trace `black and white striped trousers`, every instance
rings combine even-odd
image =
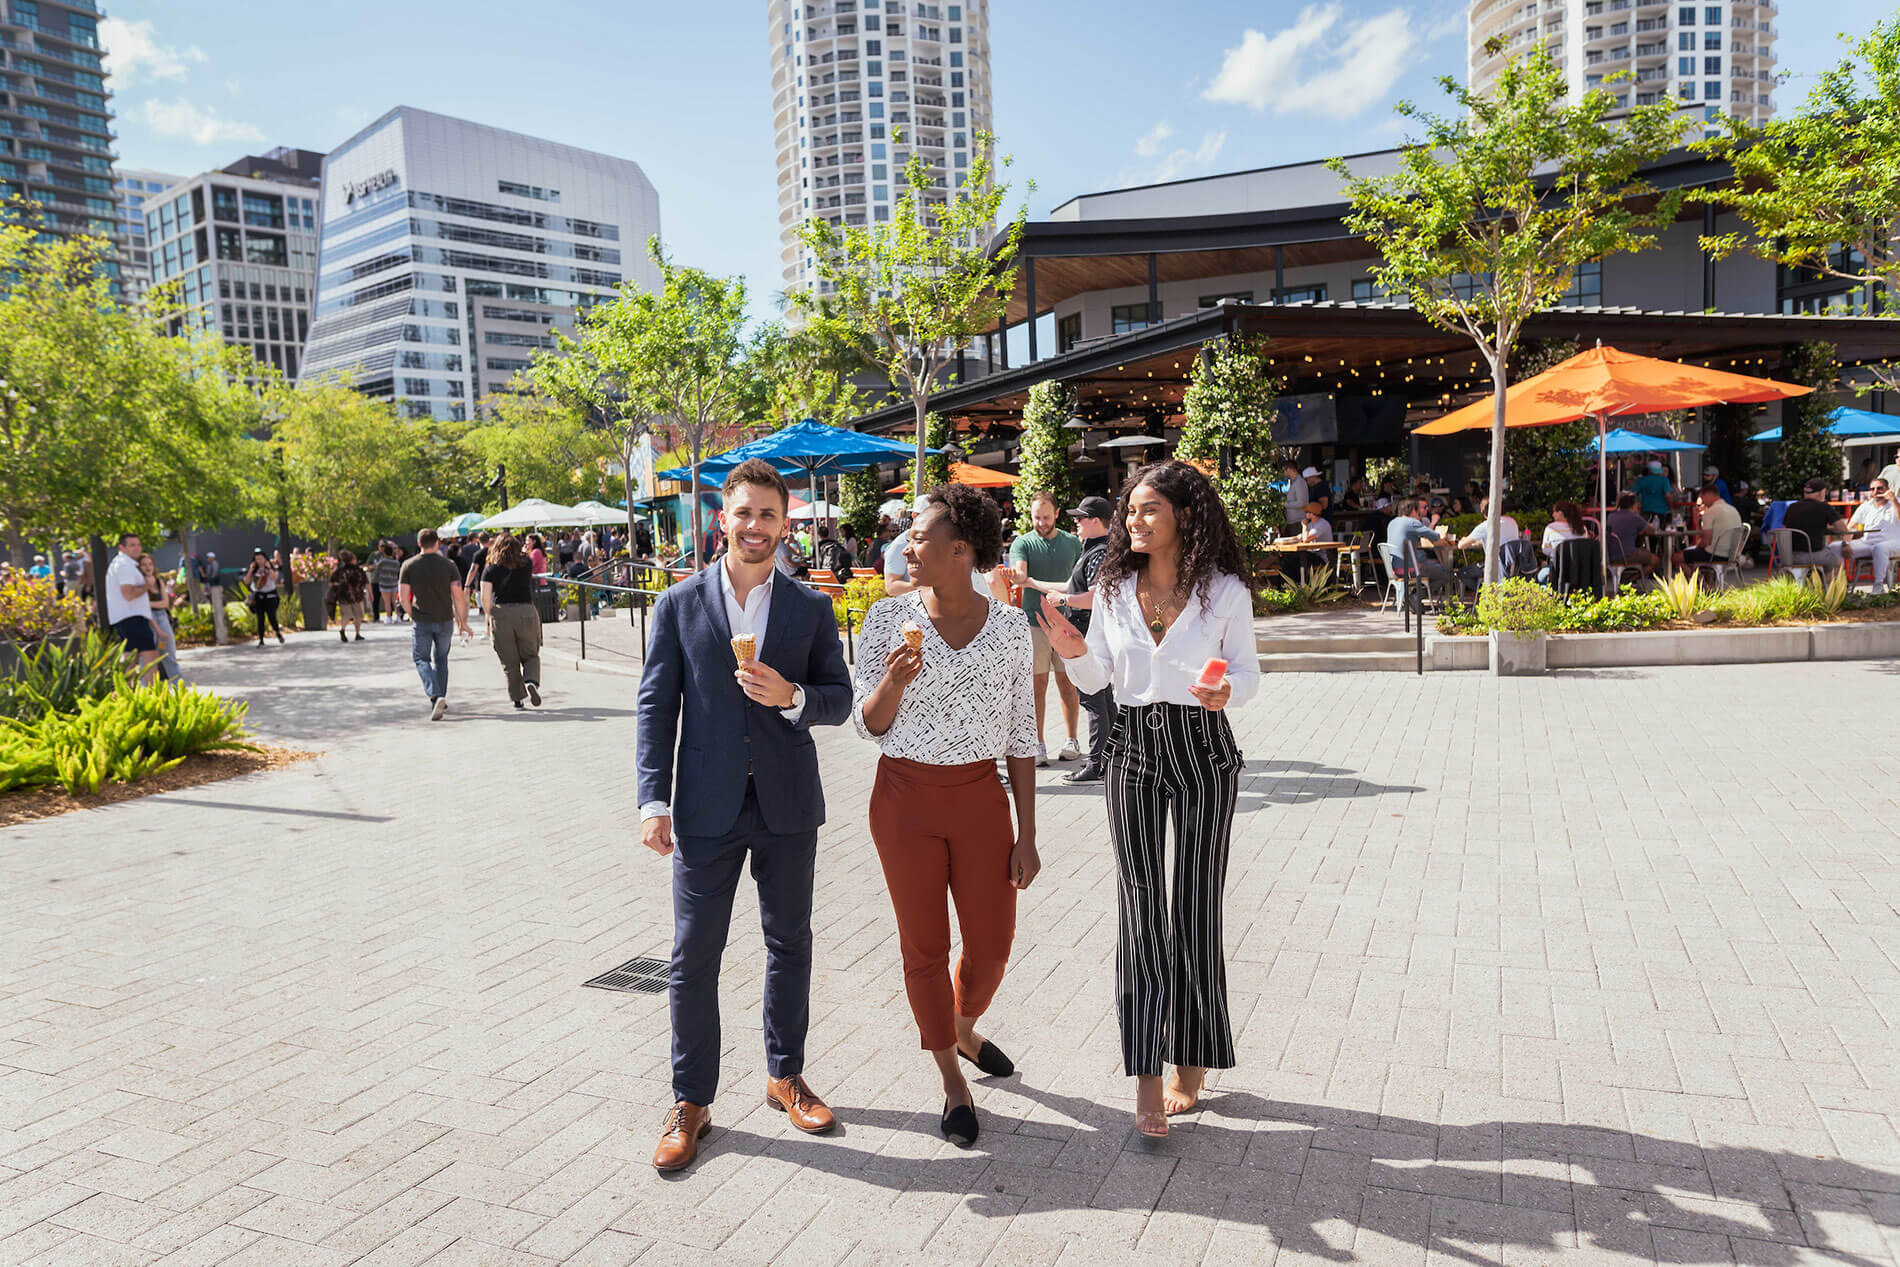
[[[1119,931],[1116,979],[1125,1072],[1131,1076],[1162,1074],[1164,1064],[1227,1068],[1236,1062],[1226,995],[1222,906],[1241,759],[1225,714],[1200,707],[1165,703],[1121,708],[1110,738],[1105,780],[1109,822],[1118,865]],[[1172,821],[1175,841],[1172,893],[1164,879],[1165,829]]]

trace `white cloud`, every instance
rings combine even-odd
[[[202,63],[207,56],[195,46],[176,48],[161,44],[155,36],[153,23],[149,21],[128,21],[108,16],[99,23],[99,33],[105,59],[116,88],[124,88],[142,76],[157,80],[177,80],[186,76],[189,63]]]
[[[181,98],[170,101],[149,100],[144,103],[143,112],[146,123],[159,135],[187,139],[198,145],[233,142],[260,142],[266,139],[263,133],[253,125],[220,117],[213,108],[197,106]]]
[[[1171,181],[1211,167],[1223,148],[1227,135],[1226,131],[1205,133],[1198,147],[1192,150],[1183,147],[1172,150],[1156,164],[1150,176],[1153,182]]]
[[[1174,135],[1174,129],[1165,122],[1159,122],[1151,130],[1136,141],[1134,148],[1137,155],[1143,158],[1153,158],[1161,152],[1162,145]]]
[[[1334,2],[1303,8],[1293,24],[1270,36],[1254,29],[1245,30],[1239,45],[1226,51],[1221,67],[1202,95],[1207,101],[1250,106],[1256,112],[1316,114],[1348,119],[1383,101],[1421,42],[1413,13],[1398,7],[1351,25],[1341,26],[1342,6]]]

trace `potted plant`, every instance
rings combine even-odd
[[[327,628],[326,611],[328,604],[328,579],[334,569],[334,562],[330,555],[311,552],[295,552],[291,559],[292,580],[305,631],[323,631]]]
[[[1477,615],[1488,631],[1491,673],[1501,676],[1544,674],[1547,666],[1546,634],[1558,626],[1564,609],[1552,591],[1526,577],[1515,577],[1482,586],[1477,603]]]

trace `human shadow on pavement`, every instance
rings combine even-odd
[[[1302,761],[1255,760],[1244,763],[1239,782],[1237,810],[1244,813],[1271,805],[1299,805],[1334,799],[1372,797],[1393,793],[1418,793],[1426,789],[1411,785],[1386,785],[1363,779],[1357,771]],[[1052,785],[1039,785],[1039,794],[1063,797],[1104,794],[1102,783],[1072,784],[1058,781]]]
[[[167,807],[178,806],[230,810],[375,823],[395,821],[392,816],[286,807],[273,805],[201,800],[173,795],[154,799],[153,803]]]
[[[1209,1090],[1196,1114],[1175,1119],[1171,1138],[1153,1142],[1133,1132],[1130,1110],[1009,1081],[1006,1088],[1077,1123],[1054,1159],[1011,1160],[1007,1114],[980,1109],[988,1128],[970,1154],[899,1158],[850,1146],[851,1127],[936,1133],[933,1113],[837,1105],[842,1139],[772,1138],[742,1129],[715,1129],[706,1148],[789,1160],[878,1190],[959,1194],[976,1215],[1010,1218],[1025,1208],[1182,1213],[1265,1228],[1280,1248],[1335,1262],[1358,1261],[1352,1240],[1360,1228],[1456,1261],[1482,1264],[1582,1250],[1627,1255],[1634,1260],[1796,1267],[1819,1252],[1849,1267],[1877,1267],[1890,1261],[1879,1231],[1900,1225],[1900,1175],[1845,1161],[1761,1148],[1698,1145],[1601,1127],[1524,1121],[1439,1124],[1267,1099],[1251,1092]],[[1049,1141],[1051,1122],[1042,1117],[1020,1139]],[[1867,1233],[1857,1245],[1835,1242],[1857,1225]]]

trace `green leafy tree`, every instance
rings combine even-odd
[[[992,184],[992,136],[978,132],[973,161],[961,186],[947,194],[940,170],[915,149],[905,165],[905,184],[889,219],[866,226],[837,226],[817,217],[806,221],[801,237],[814,256],[818,287],[792,297],[802,312],[826,312],[870,348],[872,357],[894,387],[908,391],[914,406],[919,450],[914,460],[932,470],[923,453],[932,392],[960,346],[994,329],[1016,282],[1017,251],[1026,215],[1026,202],[1005,231],[1002,248],[993,256],[985,249],[1008,187]],[[923,482],[915,490],[927,493],[936,482]]]
[[[881,504],[880,483],[877,469],[873,468],[862,471],[847,473],[841,477],[841,502],[844,523],[862,540],[876,534],[879,518],[877,508]]]
[[[448,511],[425,488],[424,444],[428,429],[397,417],[393,402],[362,396],[340,377],[325,377],[306,382],[273,398],[276,414],[268,444],[285,477],[289,525],[297,534],[325,542],[331,552],[344,543],[366,543],[384,536],[437,525]]]
[[[1552,426],[1509,429],[1506,439],[1507,492],[1521,509],[1547,510],[1560,500],[1587,501],[1588,490],[1594,487],[1595,460],[1589,445],[1597,430],[1593,424],[1585,420]],[[1514,376],[1521,380],[1542,372],[1579,352],[1575,340],[1545,340],[1526,347],[1514,365]]]
[[[580,411],[544,396],[504,392],[485,399],[482,423],[469,431],[463,441],[486,471],[506,466],[509,496],[515,500],[536,497],[565,505],[603,497],[607,469],[619,455],[616,439],[608,429],[590,426]],[[483,505],[499,502],[499,494],[490,492]]]
[[[1843,470],[1842,450],[1838,440],[1824,428],[1835,405],[1832,393],[1841,373],[1833,345],[1815,342],[1794,346],[1784,353],[1781,379],[1815,388],[1811,394],[1782,401],[1782,439],[1776,446],[1774,459],[1764,476],[1764,484],[1774,499],[1801,498],[1805,481],[1816,476],[1838,484]]]
[[[1791,269],[1869,286],[1889,311],[1900,291],[1900,248],[1896,248],[1895,229],[1900,222],[1900,16],[1891,16],[1858,41],[1843,34],[1850,55],[1818,78],[1798,111],[1777,116],[1761,126],[1730,118],[1724,133],[1699,144],[1706,153],[1731,163],[1736,179],[1716,197],[1742,219],[1748,230],[1703,237],[1703,247],[1721,258],[1745,249]],[[1900,388],[1900,368],[1889,363],[1872,367],[1878,386]]]
[[[1660,191],[1639,177],[1640,168],[1674,146],[1682,130],[1671,102],[1635,107],[1620,119],[1608,118],[1616,98],[1597,88],[1567,105],[1565,78],[1541,43],[1528,57],[1507,65],[1490,94],[1475,93],[1448,76],[1439,81],[1459,112],[1439,117],[1405,101],[1397,111],[1422,126],[1424,139],[1403,148],[1397,173],[1354,179],[1344,158],[1331,159],[1329,167],[1347,182],[1353,209],[1344,222],[1378,249],[1383,259],[1370,270],[1388,293],[1405,296],[1432,325],[1468,336],[1491,368],[1494,397],[1485,577],[1495,581],[1505,461],[1505,393],[1509,383],[1509,359],[1527,318],[1558,303],[1580,263],[1655,245],[1659,228],[1672,222],[1683,198],[1680,191]]]
[[[102,262],[106,244],[95,240],[40,240],[23,224],[0,225],[0,275],[8,280],[0,296],[0,533],[15,564],[28,563],[31,542],[136,529],[151,535],[164,527],[213,521],[241,510],[259,450],[248,436],[257,412],[242,383],[253,365],[248,354],[227,349],[215,336],[169,337],[165,328],[179,313],[172,291],[163,288],[137,313],[116,304]]]
[[[1266,361],[1266,339],[1233,334],[1214,343],[1193,366],[1183,405],[1184,422],[1174,455],[1213,473],[1214,481],[1244,550],[1250,553],[1264,547],[1270,526],[1278,525],[1284,503],[1271,488],[1278,471],[1272,426],[1276,416],[1275,381]]]
[[[1069,447],[1076,433],[1066,427],[1075,412],[1076,397],[1072,388],[1051,379],[1031,386],[1024,410],[1020,449],[1019,482],[1014,491],[1019,533],[1033,531],[1031,501],[1036,493],[1047,492],[1055,497],[1058,508],[1074,507],[1078,493]]]
[[[853,379],[872,367],[863,342],[847,324],[821,312],[795,331],[774,323],[766,326],[755,337],[754,352],[769,417],[781,428],[810,418],[828,426],[843,426],[860,411],[871,394]]]
[[[582,408],[590,424],[610,430],[621,456],[629,505],[633,498],[629,460],[641,434],[652,434],[656,452],[683,451],[691,480],[691,518],[695,551],[705,535],[698,474],[703,461],[744,436],[749,421],[758,417],[762,397],[755,344],[745,336],[747,291],[742,277],[721,277],[668,260],[657,237],[649,241],[649,253],[660,271],[661,288],[648,293],[627,282],[613,300],[596,306],[579,320],[573,337],[557,331],[555,352],[538,354],[528,377],[536,389],[553,400]]]

